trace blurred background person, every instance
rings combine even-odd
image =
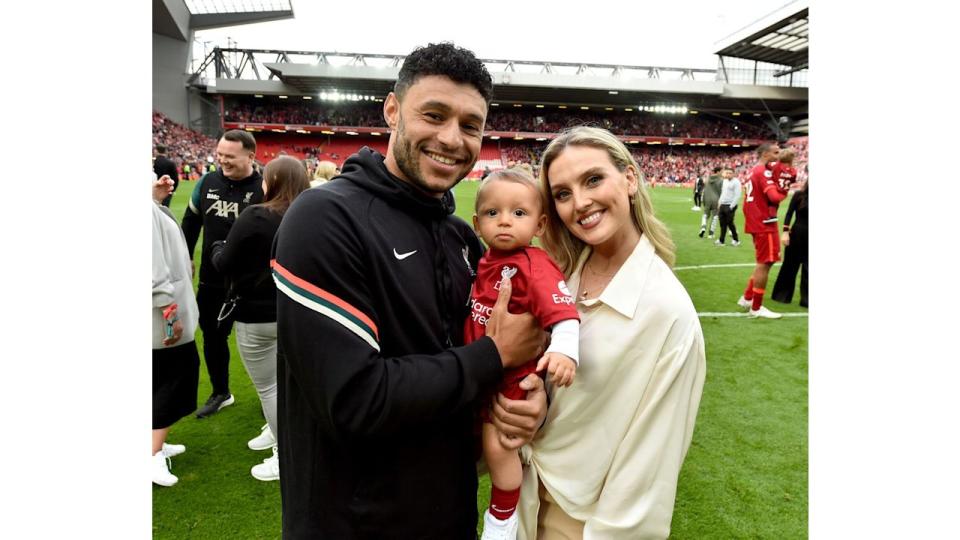
[[[284,214],[294,199],[309,186],[306,171],[299,159],[289,156],[281,156],[266,164],[263,175],[264,202],[249,207],[242,212],[228,234],[226,240],[213,242],[211,260],[216,269],[226,277],[229,288],[224,310],[236,323],[236,341],[242,362],[257,391],[267,423],[260,435],[247,444],[252,449],[273,448],[273,455],[251,469],[251,474],[261,481],[279,480],[279,465],[275,443],[277,430],[277,340],[276,287],[272,278],[270,263],[270,253],[273,240]]]
[[[167,149],[165,145],[161,144],[156,144],[155,149],[156,155],[154,160],[153,169],[158,178],[162,178],[164,175],[169,176],[172,180],[172,188],[169,194],[162,201],[163,206],[169,207],[172,196],[179,184],[179,176],[176,165],[173,160],[167,158]]]
[[[800,295],[799,306],[808,307],[808,266],[809,262],[808,243],[808,192],[809,178],[803,182],[803,187],[793,194],[785,216],[781,241],[785,247],[784,260],[774,286],[771,299],[779,302],[788,304],[792,302],[793,295],[795,288],[797,271],[800,270]],[[795,215],[797,220],[792,221]]]
[[[196,410],[199,375],[199,355],[193,338],[198,322],[198,309],[193,293],[191,264],[185,240],[179,225],[168,208],[160,203],[173,192],[174,181],[167,174],[153,184],[152,269],[152,314],[153,342],[152,361],[152,467],[153,483],[168,487],[177,483],[178,478],[170,472],[169,458],[186,451],[185,445],[167,444],[165,440],[172,424]]]
[[[719,166],[715,166],[704,187],[702,198],[703,213],[699,235],[702,238],[709,228],[708,238],[713,238],[718,220],[718,204],[722,187],[722,179],[719,173],[722,168]]]
[[[738,234],[735,225],[735,212],[742,193],[742,187],[739,179],[734,177],[734,172],[732,168],[728,167],[724,167],[721,174],[722,178],[722,183],[721,194],[718,203],[718,213],[720,229],[720,235],[714,244],[724,246],[727,229],[731,234],[733,246],[740,246]]]
[[[314,170],[313,178],[310,182],[310,187],[316,187],[330,180],[337,174],[339,174],[339,170],[336,165],[336,164],[330,161],[320,161],[317,165],[315,172]]]
[[[197,291],[197,302],[200,312],[199,323],[203,339],[203,355],[212,388],[211,395],[197,412],[197,418],[205,418],[236,402],[229,388],[229,368],[230,352],[228,342],[233,323],[232,317],[220,318],[227,291],[225,278],[211,263],[212,243],[226,238],[235,221],[246,207],[263,201],[262,178],[255,165],[256,141],[251,133],[241,130],[226,131],[217,144],[216,153],[219,169],[204,176],[195,186],[183,216],[181,227],[187,240],[188,254],[192,257],[202,231],[201,261]]]

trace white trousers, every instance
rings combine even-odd
[[[275,437],[277,436],[277,323],[248,323],[236,322],[236,341],[243,364],[260,398],[263,413]]]

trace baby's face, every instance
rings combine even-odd
[[[485,187],[481,194],[482,200],[474,219],[474,227],[489,247],[501,250],[511,250],[528,246],[534,237],[542,234],[546,218],[542,211],[539,194],[533,186],[507,181],[498,180]]]

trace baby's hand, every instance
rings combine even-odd
[[[562,387],[571,385],[575,377],[576,369],[576,363],[569,357],[560,353],[552,352],[548,352],[538,361],[537,370],[538,372],[546,369],[550,376],[550,382],[555,385]]]

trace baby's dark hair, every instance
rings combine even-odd
[[[489,106],[493,97],[493,85],[491,76],[483,63],[470,51],[447,42],[416,48],[406,57],[398,75],[394,88],[397,97],[401,100],[408,88],[414,84],[420,77],[434,75],[446,76],[455,82],[469,84],[475,87]]]
[[[494,172],[487,176],[481,183],[476,194],[475,207],[474,211],[478,214],[485,189],[490,183],[497,181],[506,181],[525,185],[533,189],[536,194],[536,198],[540,206],[541,212],[545,207],[542,194],[536,180],[530,175],[521,169],[514,168],[512,169],[505,169]]]

